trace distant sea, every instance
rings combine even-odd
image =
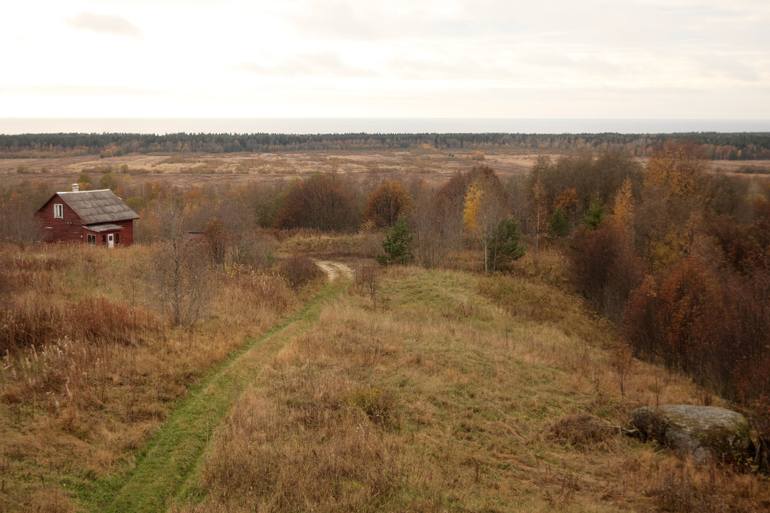
[[[483,119],[461,118],[291,118],[269,119],[229,118],[35,118],[0,118],[0,134],[80,132],[85,133],[97,133],[110,132],[163,134],[184,132],[193,133],[274,133],[297,134],[332,133],[536,133],[546,134],[575,133],[671,133],[694,132],[770,132],[770,120],[738,119],[511,119],[493,118]]]

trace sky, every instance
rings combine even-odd
[[[7,4],[0,19],[0,44],[3,49],[0,71],[0,118],[115,117],[246,118],[614,118],[770,119],[770,0],[528,0],[398,0],[378,1],[310,0],[254,1],[224,0],[27,0]]]

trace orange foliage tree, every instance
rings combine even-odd
[[[369,195],[364,213],[364,219],[371,222],[378,228],[390,227],[394,225],[396,221],[408,211],[411,206],[411,199],[408,193],[401,183],[397,181],[385,181]]]

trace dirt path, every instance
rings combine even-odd
[[[352,280],[355,272],[347,265],[341,262],[321,260],[315,260],[316,265],[327,275],[329,282],[334,282],[340,275],[346,279]]]
[[[255,380],[264,366],[289,340],[306,331],[317,321],[322,304],[336,295],[342,289],[330,283],[298,312],[259,338],[248,342],[244,348],[215,370],[199,385],[195,388],[171,414],[138,457],[136,465],[127,472],[99,480],[78,494],[86,510],[102,513],[158,513],[168,510],[174,498],[184,494],[201,462],[202,456],[215,428],[224,418],[247,385]],[[343,267],[336,266],[337,273],[346,273]]]

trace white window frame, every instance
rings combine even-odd
[[[64,219],[64,205],[61,203],[55,203],[53,206],[53,214],[55,219]]]
[[[97,241],[96,238],[97,236],[94,234],[87,234],[87,243],[93,245],[95,245]]]

